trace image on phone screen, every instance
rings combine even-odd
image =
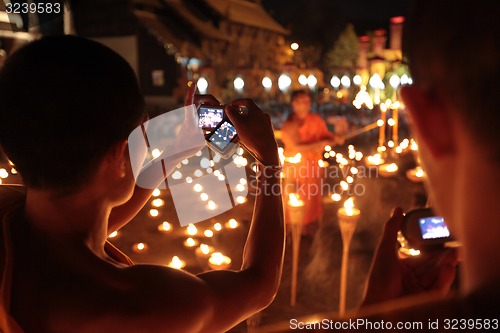
[[[214,128],[222,121],[223,117],[223,108],[211,107],[206,107],[202,106],[199,110],[199,127],[205,129],[210,129]]]
[[[236,135],[237,134],[236,130],[232,124],[226,121],[211,135],[209,140],[214,144],[221,150],[224,150],[231,141]]]
[[[444,221],[444,217],[434,216],[433,217],[419,218],[419,224],[423,239],[432,239],[445,238],[450,236],[450,233]]]

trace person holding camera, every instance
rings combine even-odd
[[[280,192],[259,191],[267,194],[256,196],[253,218],[244,251],[242,268],[236,271],[213,271],[196,275],[158,265],[135,265],[122,253],[107,242],[108,234],[130,221],[148,200],[152,190],[136,187],[132,171],[127,139],[130,132],[144,121],[144,103],[134,72],[127,62],[112,50],[96,42],[73,36],[44,37],[21,48],[10,56],[0,74],[0,144],[23,178],[24,188],[0,186],[0,270],[1,274],[0,329],[3,333],[33,332],[37,333],[56,332],[224,332],[271,303],[279,286],[283,262],[284,234],[282,201]],[[270,119],[250,100],[241,99],[232,102],[225,111],[237,130],[241,141],[260,161],[264,167],[279,167],[279,158]],[[279,176],[268,175],[258,180],[257,186],[262,187],[280,184]],[[190,84],[186,106],[196,103],[195,84]],[[242,115],[236,111],[244,105],[249,113]]]
[[[449,288],[455,276],[458,253],[451,249],[443,249],[411,258],[400,259],[397,254],[396,240],[403,218],[401,209],[396,209],[387,225],[375,259],[360,316],[369,315],[373,318],[395,321],[420,321],[433,324],[429,329],[442,331],[456,329],[473,331],[499,329],[500,268],[496,263],[500,258],[497,248],[500,235],[500,222],[495,208],[499,201],[500,175],[500,142],[497,137],[500,126],[497,95],[500,90],[498,77],[500,73],[498,40],[500,36],[498,21],[500,8],[485,1],[441,1],[419,0],[415,5],[405,28],[403,40],[414,84],[401,88],[401,97],[409,112],[423,167],[428,177],[428,187],[438,214],[443,216],[454,238],[463,245],[460,249],[461,265],[460,285],[458,292],[448,295]]]

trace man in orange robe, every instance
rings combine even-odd
[[[287,195],[291,192],[293,187],[300,198],[305,204],[305,213],[303,223],[305,227],[304,231],[306,234],[312,231],[310,224],[314,222],[322,220],[322,189],[324,174],[324,169],[319,166],[318,162],[322,157],[326,145],[343,144],[343,139],[328,131],[327,127],[323,119],[319,115],[311,113],[311,98],[308,92],[304,90],[293,91],[291,98],[293,112],[282,128],[282,140],[285,145],[285,156],[290,157],[300,153],[301,157],[300,162],[293,164],[288,164],[286,175],[287,179],[284,194]]]

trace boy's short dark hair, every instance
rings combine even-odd
[[[135,126],[139,125],[143,115],[144,103],[134,72],[128,63],[114,51],[96,42],[73,36],[55,36],[40,39],[23,47],[10,56],[0,72],[0,144],[8,158],[14,163],[24,182],[28,187],[54,189],[67,191],[79,187],[90,179],[104,156],[114,144],[126,138]]]
[[[478,143],[488,148],[490,156],[500,163],[500,142],[497,137],[500,126],[500,116],[498,108],[498,96],[500,89],[500,69],[499,65],[500,53],[500,25],[498,21],[500,16],[500,6],[493,2],[482,0],[465,0],[461,1],[443,0],[414,0],[414,6],[404,28],[404,51],[408,58],[411,74],[415,84],[432,92],[440,91],[459,112],[458,116],[463,119],[470,133],[477,139]]]
[[[302,95],[306,95],[311,98],[310,92],[304,89],[298,89],[291,92],[291,98],[292,103],[298,96]]]

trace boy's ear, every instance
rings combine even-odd
[[[427,148],[434,158],[439,158],[454,153],[456,148],[456,141],[452,119],[448,108],[438,96],[434,96],[422,90],[416,86],[406,86],[401,88],[400,94],[413,122],[413,128],[417,133],[419,139]]]
[[[115,144],[109,151],[107,160],[114,173],[120,177],[124,178],[127,172],[128,152],[128,142],[126,139]]]

